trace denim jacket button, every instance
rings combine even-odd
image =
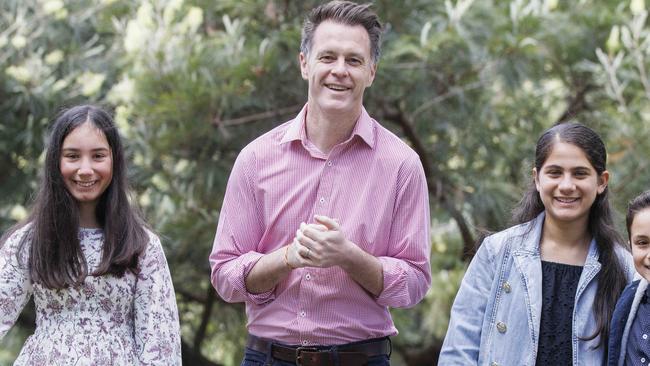
[[[507,293],[510,293],[511,291],[511,286],[507,281],[505,282],[504,282],[502,286],[503,290]]]
[[[499,322],[496,324],[497,330],[501,333],[505,333],[507,331],[507,327],[505,323],[501,322]]]

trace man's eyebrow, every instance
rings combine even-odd
[[[355,51],[351,51],[349,52],[345,52],[343,53],[345,57],[354,57],[359,58],[365,60],[365,58],[362,54]],[[332,50],[322,50],[315,54],[318,56],[336,54],[336,52]]]

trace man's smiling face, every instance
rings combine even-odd
[[[301,71],[303,78],[309,82],[309,105],[312,110],[316,108],[325,114],[342,114],[359,115],[362,106],[364,90],[372,84],[375,74],[376,66],[371,57],[369,36],[365,28],[360,25],[352,26],[330,21],[325,21],[316,28],[311,44],[311,49],[308,55],[301,53],[300,58]]]

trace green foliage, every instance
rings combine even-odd
[[[0,227],[5,228],[26,216],[31,196],[37,187],[47,124],[62,106],[85,102],[103,103],[113,109],[121,132],[127,140],[135,196],[150,222],[162,236],[178,295],[184,343],[213,361],[231,365],[239,361],[245,333],[243,306],[223,303],[212,295],[207,262],[229,173],[239,150],[255,137],[293,116],[306,101],[306,83],[301,79],[297,61],[302,16],[319,1],[251,0],[138,1],[114,0],[8,0],[0,3],[0,165]],[[463,249],[471,246],[455,226],[464,222],[477,229],[499,230],[507,225],[510,209],[530,179],[531,162],[537,135],[555,123],[573,118],[596,128],[607,141],[615,206],[622,211],[627,200],[646,188],[650,175],[645,152],[649,151],[650,85],[647,74],[650,35],[644,1],[562,1],[377,0],[374,6],[386,24],[383,53],[374,85],[367,93],[365,104],[371,114],[417,149],[428,168],[433,219],[432,252],[433,287],[423,302],[413,309],[392,311],[400,334],[395,340],[399,359],[408,364],[418,351],[439,343],[446,332],[449,309],[466,265],[462,260]],[[20,328],[1,342],[0,362],[13,357],[24,331]]]

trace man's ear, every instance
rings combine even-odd
[[[371,61],[370,68],[370,77],[366,87],[370,87],[372,84],[374,80],[376,73],[378,65],[377,63]]]
[[[305,80],[308,80],[308,69],[307,56],[302,52],[300,52],[298,57],[301,71],[302,78]]]

